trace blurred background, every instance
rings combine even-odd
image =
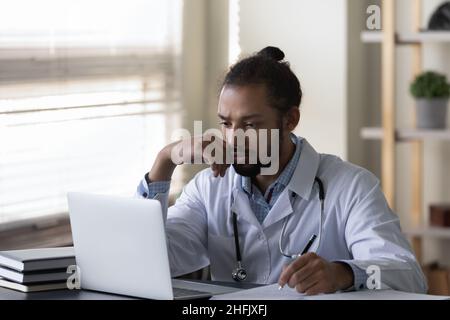
[[[444,128],[433,132],[414,130],[415,106],[409,87],[416,74],[418,53],[422,70],[433,70],[450,77],[450,38],[445,31],[416,36],[418,29],[426,29],[433,13],[445,0],[396,0],[394,6],[395,50],[368,21],[376,10],[368,12],[370,6],[382,8],[381,15],[392,13],[390,1],[342,0],[107,0],[3,0],[0,12],[0,250],[24,248],[71,245],[71,236],[67,210],[66,193],[71,190],[132,196],[139,182],[149,170],[158,151],[170,141],[173,130],[179,128],[193,129],[194,120],[202,120],[204,129],[217,126],[216,111],[221,81],[229,66],[239,59],[270,45],[281,48],[301,82],[304,94],[300,124],[295,133],[306,138],[320,152],[333,154],[370,170],[379,177],[383,177],[382,145],[386,142],[396,170],[391,171],[389,198],[424,267],[444,272],[450,264],[450,231],[444,222],[450,220],[450,132]],[[386,92],[390,93],[394,112],[390,120],[398,130],[390,132],[399,140],[402,133],[416,134],[420,150],[418,155],[417,144],[400,141],[392,146],[379,129],[387,122],[382,113]],[[171,189],[174,198],[199,167],[183,166],[176,170]],[[433,225],[430,221],[430,205],[437,206],[444,223]],[[395,64],[383,55],[383,47],[392,49]],[[393,82],[386,82],[383,77],[390,69]],[[448,282],[448,273],[440,273],[444,280]]]

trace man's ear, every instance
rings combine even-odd
[[[296,128],[300,120],[300,112],[299,108],[294,106],[295,107],[291,107],[288,112],[284,115],[285,120],[284,122],[287,130],[291,132],[292,131]]]

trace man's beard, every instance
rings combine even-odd
[[[246,177],[254,178],[255,177],[261,173],[261,168],[266,168],[271,166],[271,162],[267,163],[268,164],[263,164],[258,161],[256,164],[234,164],[232,165],[235,171],[240,175]]]
[[[247,177],[253,178],[260,174],[261,172],[261,168],[264,166],[260,163],[256,163],[258,164],[233,164],[233,167],[236,172],[237,173],[242,176]]]
[[[232,164],[233,167],[236,172],[237,173],[242,176],[247,177],[253,178],[260,174],[262,168],[267,168],[271,167],[272,161],[270,161],[266,164],[262,164],[258,158],[256,164],[235,164],[237,163]],[[279,142],[279,149],[280,155],[283,147],[282,142],[282,136],[283,132],[282,125],[282,120],[280,117],[279,122],[279,123],[280,132],[278,144]]]

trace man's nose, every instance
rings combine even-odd
[[[235,135],[237,128],[230,128],[226,130],[225,134],[226,138],[226,142],[230,145],[235,145],[236,138]]]
[[[235,149],[239,147],[244,148],[250,144],[249,139],[249,137],[245,135],[246,130],[242,128],[236,127],[232,128],[228,128],[225,133],[225,136],[227,144],[231,146]]]

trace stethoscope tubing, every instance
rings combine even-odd
[[[232,217],[233,229],[235,244],[236,259],[237,265],[236,269],[233,273],[233,280],[241,281],[234,276],[239,269],[245,273],[247,273],[242,265],[242,257],[240,248],[239,235],[237,221],[237,214],[231,209]],[[323,227],[325,192],[324,186],[322,180],[316,176],[314,181],[318,184],[319,188],[320,211],[319,224],[319,232],[317,242],[316,253],[319,249],[321,244]],[[297,258],[300,254],[295,254],[291,255],[284,252],[282,248],[282,241],[289,218],[290,217],[286,217],[281,230],[279,241],[279,249],[281,254],[286,257],[291,258]],[[294,206],[296,198],[292,205]],[[233,198],[232,202],[235,200]]]

